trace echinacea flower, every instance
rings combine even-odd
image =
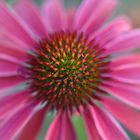
[[[75,8],[66,8],[61,0],[49,0],[43,2],[41,10],[31,0],[19,0],[12,8],[7,6],[4,1],[0,0],[0,5],[0,140],[36,140],[44,123],[45,115],[50,112],[55,112],[55,117],[46,134],[45,140],[77,140],[76,133],[70,117],[76,115],[80,115],[84,120],[88,136],[90,140],[128,140],[129,138],[123,129],[120,123],[135,133],[140,137],[140,115],[139,111],[140,107],[140,53],[132,53],[131,50],[139,48],[140,44],[140,29],[132,30],[131,24],[127,18],[123,16],[119,17],[112,21],[105,23],[111,15],[117,5],[117,0],[83,0],[79,7]],[[17,89],[18,86],[23,87],[24,84],[24,88]]]

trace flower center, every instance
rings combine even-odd
[[[51,34],[45,39],[40,41],[35,49],[32,53],[30,57],[30,61],[27,63],[31,65],[28,69],[28,73],[30,73],[29,79],[31,80],[30,89],[35,93],[35,97],[48,106],[52,109],[66,109],[71,111],[75,108],[78,109],[82,105],[84,106],[91,102],[91,100],[96,99],[96,92],[103,79],[102,74],[106,72],[106,67],[108,64],[108,57],[102,57],[104,50],[94,43],[94,40],[89,41],[89,38],[82,33],[78,34],[75,32],[69,33],[71,32],[58,32],[60,33]]]

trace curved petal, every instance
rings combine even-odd
[[[55,32],[56,31],[60,31],[66,28],[67,24],[67,20],[65,11],[64,13],[64,7],[63,9],[62,2],[59,0],[51,0],[47,1],[45,4],[44,2],[43,11],[45,20],[49,27],[48,26],[48,30]]]
[[[105,46],[103,47],[107,49],[106,51],[108,51],[105,53],[109,54],[121,52],[123,52],[127,50],[132,49],[140,48],[140,31],[139,29],[135,29],[137,30],[134,30],[125,34],[122,35],[118,37],[109,43]]]
[[[110,98],[111,99],[105,99],[107,98],[103,99],[103,103],[108,110],[122,123],[128,128],[138,135],[140,136],[140,112],[133,109],[126,105],[122,103],[117,101]]]
[[[114,39],[119,35],[128,31],[131,29],[131,25],[129,19],[125,17],[121,17],[117,18],[111,22],[109,23],[104,27],[96,31],[94,35],[97,41],[98,42],[99,42],[101,46],[105,45],[107,43],[113,39]]]
[[[89,18],[81,29],[83,31],[87,32],[89,34],[93,32],[99,28],[112,14],[112,13],[116,7],[117,3],[117,0],[101,0],[103,1],[98,4],[100,5],[96,5],[96,6],[95,10],[94,10]]]
[[[52,123],[49,129],[46,137],[45,140],[67,140],[65,139],[70,140],[77,140],[74,128],[73,127],[72,122],[71,122],[68,114],[66,113],[62,113],[62,112],[59,114],[58,115]],[[57,128],[57,132],[56,130]]]
[[[117,122],[109,113],[104,110],[104,111],[100,108],[96,106],[91,110],[95,121],[95,124],[99,133],[103,140],[129,140],[128,136],[127,135],[123,130],[119,124]]]
[[[3,1],[0,1],[0,25],[3,29],[8,31],[10,35],[11,34],[12,34],[16,37],[24,42],[25,42],[31,46],[34,45],[34,38],[33,40],[34,35],[31,31],[25,24],[20,17],[15,14],[14,11],[10,10],[10,8],[9,8],[5,5]]]
[[[23,128],[26,124],[33,114],[33,111],[36,105],[35,103],[31,102],[30,102],[21,109],[14,114],[9,117],[5,120],[4,121],[1,125],[0,128],[0,138],[3,140],[9,140],[14,138]]]
[[[46,110],[47,109],[42,109],[38,111],[37,111],[28,122],[26,126],[24,128],[20,134],[18,138],[18,140],[36,140],[38,136],[40,131],[43,124],[44,118],[45,118]]]
[[[16,110],[17,110],[23,106],[23,103],[28,99],[30,94],[28,93],[26,92],[28,91],[22,91],[22,92],[10,95],[7,95],[3,97],[0,97],[0,119],[11,113],[12,113]]]
[[[102,86],[103,89],[110,94],[115,97],[126,103],[131,106],[135,108],[140,109],[140,91],[139,93],[140,89],[139,86],[131,85],[132,84],[127,84],[120,82],[120,83],[115,80],[111,80],[113,81],[107,82],[105,83],[110,85],[109,86],[105,85],[107,86]]]
[[[44,26],[43,22],[41,18],[41,13],[39,13],[39,9],[37,9],[37,7],[34,3],[30,1],[21,0],[17,3],[16,4],[15,9],[17,13],[26,23],[30,28],[31,29],[33,29],[31,30],[39,36],[37,37],[42,37],[42,38],[46,37],[46,28]]]
[[[95,122],[91,112],[89,112],[91,111],[87,109],[83,114],[85,122],[85,126],[86,126],[89,139],[90,140],[94,140],[92,139],[97,140],[102,140],[97,129],[95,125]]]

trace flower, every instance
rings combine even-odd
[[[80,115],[84,120],[86,129],[90,140],[128,140],[129,138],[119,123],[120,122],[139,136],[140,136],[140,116],[139,112],[140,106],[140,96],[139,92],[140,88],[140,57],[139,53],[129,52],[133,49],[139,48],[140,42],[140,29],[133,30],[129,21],[125,16],[118,17],[114,20],[104,24],[111,15],[117,5],[117,0],[83,0],[81,4],[78,8],[65,8],[62,1],[58,0],[50,0],[43,2],[41,10],[31,1],[21,0],[10,9],[3,1],[0,1],[0,123],[0,138],[3,140],[10,140],[14,139],[23,140],[33,140],[37,138],[41,130],[46,113],[55,112],[55,117],[46,134],[45,140],[76,140],[77,138],[75,130],[71,120],[72,115]]]

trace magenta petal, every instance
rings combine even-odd
[[[18,38],[24,42],[27,42],[25,43],[32,45],[30,46],[34,45],[33,34],[31,31],[20,18],[21,17],[19,17],[14,13],[15,12],[11,10],[3,3],[5,2],[0,1],[0,25],[3,29],[8,31]]]
[[[11,56],[3,54],[0,54],[0,77],[9,76],[13,76],[18,75],[18,69],[19,65],[21,62],[17,59]]]
[[[76,7],[75,7],[71,9],[69,9],[66,11],[67,17],[67,29],[69,30],[73,30],[73,23],[75,15]]]
[[[5,88],[7,88],[14,87],[26,81],[25,80],[25,79],[21,77],[17,76],[12,76],[8,77],[0,77],[0,91],[4,89]]]
[[[135,55],[125,56],[125,57],[112,60],[112,63],[110,64],[111,70],[113,72],[109,73],[109,76],[116,80],[119,80],[117,81],[133,84],[140,84],[140,73],[139,75],[140,71],[140,55],[138,54],[133,54]]]
[[[14,139],[14,138],[23,128],[26,124],[33,114],[33,109],[35,108],[35,104],[33,104],[32,102],[28,104],[14,114],[5,120],[4,121],[0,127],[0,138],[3,140],[10,140]]]
[[[32,117],[22,131],[18,138],[18,140],[36,140],[38,136],[40,131],[41,131],[41,127],[42,127],[46,111],[45,109],[40,109],[42,110],[37,111]]]
[[[111,111],[112,114],[121,122],[128,128],[138,135],[140,136],[140,115],[139,111],[137,111],[122,103],[112,99],[103,99],[103,103],[108,110]]]
[[[42,21],[41,17],[41,13],[37,12],[40,10],[36,8],[38,7],[33,3],[34,2],[28,1],[21,0],[21,2],[20,0],[18,4],[17,2],[15,9],[18,15],[19,13],[20,17],[22,17],[26,23],[30,28],[31,30],[32,28],[32,31],[36,33],[38,36],[43,38],[46,37],[46,30]]]
[[[93,117],[94,117],[96,127],[97,127],[99,133],[103,140],[129,140],[128,136],[127,135],[123,130],[119,124],[117,122],[109,113],[104,110],[104,111],[98,107],[96,106],[92,109],[91,109]]]
[[[102,46],[109,42],[110,41],[115,38],[119,35],[130,30],[131,29],[131,25],[129,21],[126,17],[120,17],[114,20],[110,23],[108,24],[104,27],[98,30],[97,31],[94,35],[95,37],[96,35],[97,42],[101,44],[99,45],[103,45]]]
[[[46,6],[43,6],[44,17],[46,21],[48,24],[49,28],[52,28],[49,30],[54,32],[56,31],[60,31],[64,29],[65,29],[66,25],[67,27],[66,15],[64,11],[64,9],[61,2],[58,0],[51,0],[47,1],[44,5]]]
[[[107,83],[106,81],[106,83],[110,85],[108,86],[102,86],[103,89],[110,94],[115,97],[131,106],[135,108],[140,109],[140,99],[139,101],[140,97],[140,88],[138,86],[127,84],[120,82],[120,83],[114,80],[111,80],[113,81]]]
[[[98,4],[100,5],[97,5],[95,9],[92,13],[90,17],[86,22],[84,26],[82,27],[82,31],[86,31],[87,33],[91,33],[99,28],[112,14],[112,13],[116,7],[117,3],[117,0],[101,0],[103,1]]]
[[[138,29],[135,30],[130,32],[122,35],[118,37],[109,43],[105,46],[104,46],[107,50],[107,54],[121,52],[125,51],[129,49],[134,49],[139,48],[140,42],[140,30]]]
[[[6,54],[13,57],[17,58],[19,61],[23,62],[24,61],[25,62],[26,61],[28,57],[27,58],[27,53],[26,52],[22,52],[18,50],[14,49],[11,49],[7,46],[5,46],[1,45],[0,50],[0,51],[2,54]]]
[[[111,77],[121,82],[129,83],[132,84],[140,84],[140,65],[134,65],[136,66],[131,65],[133,66],[130,65],[130,67],[124,69],[118,70],[113,71],[110,75]]]
[[[20,38],[15,37],[11,32],[4,30],[0,30],[0,52],[3,54],[7,54],[16,58],[18,58],[19,61],[21,61],[25,60],[27,56],[27,52],[30,46],[24,42],[20,40],[18,39]]]
[[[129,66],[131,66],[135,65],[133,66],[140,65],[140,54],[139,53],[137,54],[133,54],[129,55],[131,54],[121,57],[123,56],[115,58],[114,57],[111,61],[113,62],[111,63],[110,64],[111,69],[115,70],[116,69],[123,69]]]
[[[77,140],[74,128],[73,127],[72,123],[67,113],[62,113],[58,114],[54,121],[52,123],[49,129],[46,137],[45,140]]]
[[[7,95],[3,97],[0,97],[0,119],[11,113],[12,113],[16,110],[17,110],[23,106],[23,104],[29,97],[29,93],[26,92],[28,91],[24,91],[22,92],[10,95]]]
[[[76,12],[75,14],[74,21],[74,29],[79,29],[83,26],[90,16],[94,11],[94,10],[96,6],[99,2],[96,0],[83,0],[80,6]]]
[[[97,140],[101,140],[101,138],[99,134],[95,125],[94,119],[91,112],[89,112],[91,111],[87,109],[83,114],[85,122],[86,128],[87,126],[87,131],[89,138],[89,140],[94,140],[92,139]]]

